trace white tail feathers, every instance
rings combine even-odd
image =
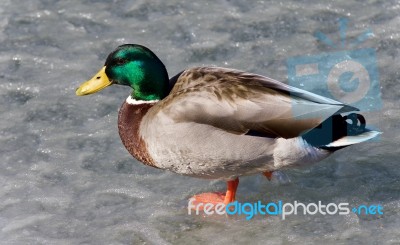
[[[335,141],[330,143],[331,144],[326,145],[326,147],[340,147],[347,146],[351,145],[356,144],[367,141],[374,138],[379,135],[383,133],[381,132],[376,131],[370,130],[372,131],[366,131],[358,135],[352,136],[345,136]]]

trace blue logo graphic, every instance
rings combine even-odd
[[[357,46],[373,35],[371,31],[367,30],[352,41],[346,40],[347,23],[347,19],[339,19],[339,25],[340,43],[336,44],[328,37],[323,33],[318,31],[314,34],[318,40],[326,45],[339,50],[335,52],[322,53],[315,55],[309,55],[293,57],[287,60],[288,76],[288,80],[290,85],[345,103],[358,108],[362,111],[372,111],[379,110],[382,105],[380,93],[379,75],[376,62],[376,54],[374,48],[368,48],[356,49]]]

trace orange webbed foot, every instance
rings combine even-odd
[[[265,171],[267,172],[263,172],[263,174],[270,182],[272,180],[272,176],[274,171]]]
[[[212,206],[214,207],[218,204],[225,204],[225,205],[235,201],[235,197],[237,188],[239,183],[239,179],[237,177],[235,180],[227,181],[227,189],[226,193],[219,192],[203,193],[194,195],[191,199],[191,208],[194,210],[204,210],[205,204],[209,203],[214,205]]]

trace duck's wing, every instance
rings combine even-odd
[[[357,109],[334,100],[292,87],[269,78],[236,70],[216,67],[201,67],[189,69],[183,72],[176,78],[176,82],[169,95],[154,108],[154,113],[160,113],[171,118],[175,122],[192,122],[211,125],[222,130],[238,134],[244,134],[250,131],[255,131],[278,137],[289,138],[299,136],[315,127],[332,115],[344,112],[353,111]]]

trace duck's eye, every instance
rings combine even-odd
[[[122,65],[127,63],[129,61],[127,59],[121,58],[117,58],[115,61],[116,64],[118,65]]]

